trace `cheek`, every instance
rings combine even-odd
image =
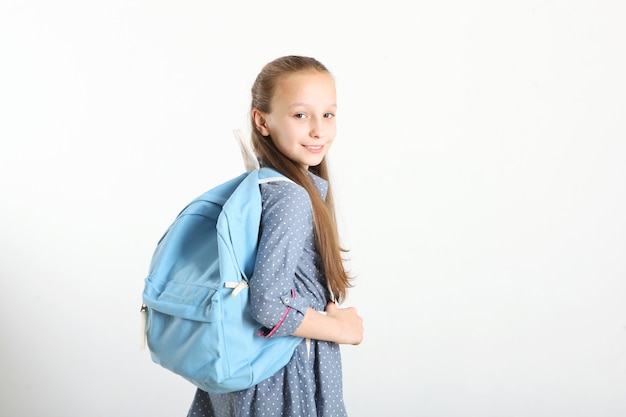
[[[283,146],[290,147],[296,145],[305,133],[305,132],[297,126],[290,125],[288,126],[283,126],[281,130],[281,140]]]
[[[334,142],[334,140],[336,136],[336,126],[337,125],[333,124],[329,126],[326,133],[327,133],[327,137],[329,141]]]

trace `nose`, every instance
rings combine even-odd
[[[323,137],[324,135],[324,129],[323,122],[324,121],[317,117],[311,119],[310,130],[310,136],[315,139],[319,139]]]

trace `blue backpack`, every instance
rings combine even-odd
[[[179,215],[160,240],[153,255],[142,296],[146,327],[145,336],[153,361],[188,380],[198,387],[208,392],[223,393],[246,389],[271,376],[287,364],[302,338],[293,336],[266,338],[258,334],[261,325],[251,317],[248,302],[248,284],[253,272],[258,244],[261,209],[260,183],[288,179],[273,170],[261,168],[243,174],[208,191],[191,202]]]

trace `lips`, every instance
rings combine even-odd
[[[311,152],[316,153],[321,152],[324,148],[324,146],[322,145],[304,145],[305,148]]]

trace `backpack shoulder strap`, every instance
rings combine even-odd
[[[271,182],[280,181],[294,182],[285,176],[281,173],[271,168],[263,167],[258,170],[259,172],[258,176],[259,178],[259,184],[267,183]]]
[[[256,258],[262,209],[262,201],[259,184],[274,181],[291,181],[277,171],[267,168],[256,169],[243,174],[243,179],[238,179],[236,187],[228,196],[224,203],[217,222],[217,232],[221,237],[220,242],[222,246],[221,250],[230,253],[232,257],[226,256],[220,256],[220,270],[227,271],[237,268],[240,276],[247,281],[252,275]],[[227,192],[232,190],[228,187]]]

